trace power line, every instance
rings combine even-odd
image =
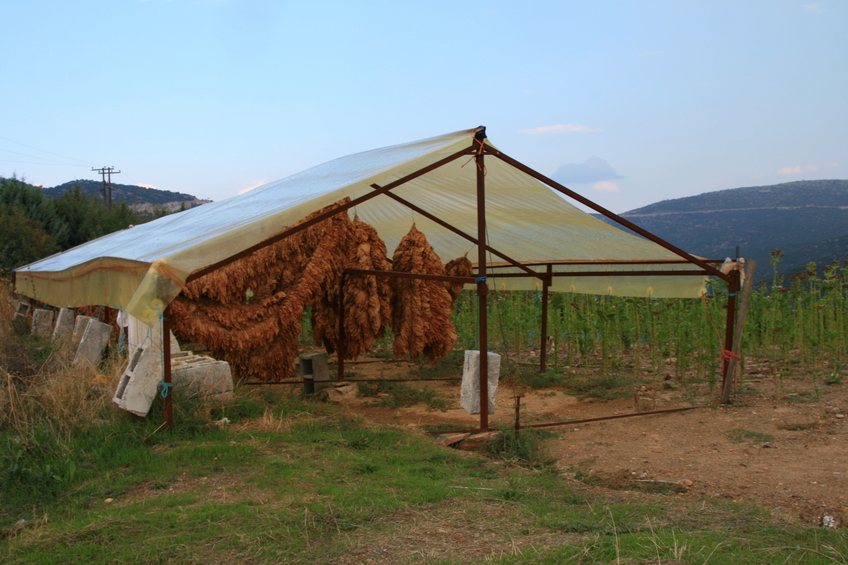
[[[87,161],[71,157],[66,156],[48,151],[8,138],[0,136],[0,140],[1,139],[27,147],[31,149],[66,159],[77,161],[81,163],[85,163],[88,167],[92,165],[92,163]]]
[[[63,163],[54,159],[41,157],[24,153],[3,148],[0,148],[0,151],[4,151],[9,153],[13,153],[17,155],[22,155],[22,156],[46,160],[42,163],[32,163],[35,164],[54,164],[58,165],[79,166],[86,166],[82,165]]]
[[[55,166],[61,166],[82,167],[86,167],[87,165],[76,164],[52,162],[33,162],[21,161],[6,159],[0,159],[0,162],[6,162],[22,164],[44,165]]]

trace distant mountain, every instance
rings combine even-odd
[[[805,269],[808,262],[815,262],[821,267],[835,260],[848,260],[848,180],[795,181],[776,185],[730,189],[659,202],[620,215],[688,252],[712,259],[734,256],[737,244],[741,249],[741,256],[758,260],[758,277],[768,277],[772,271],[769,252],[775,248],[785,251],[778,270],[786,274]]]
[[[116,202],[124,201],[133,208],[143,204],[164,205],[171,203],[186,203],[186,208],[192,207],[191,203],[198,202],[195,205],[205,202],[198,199],[193,195],[164,190],[148,188],[135,185],[129,185],[113,183],[112,188],[112,200]],[[103,182],[94,180],[75,180],[50,188],[45,188],[41,191],[46,195],[57,199],[76,186],[80,186],[83,192],[91,196],[102,197]]]

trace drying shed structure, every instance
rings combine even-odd
[[[705,291],[706,278],[713,276],[729,282],[728,314],[725,341],[725,390],[729,394],[727,351],[732,350],[739,273],[722,273],[714,263],[688,254],[506,155],[488,141],[484,126],[418,141],[364,152],[333,160],[229,199],[200,206],[100,238],[14,271],[14,291],[55,306],[75,307],[95,304],[122,309],[151,326],[162,317],[168,330],[168,306],[188,283],[338,213],[354,214],[375,228],[391,251],[415,223],[442,259],[468,255],[475,267],[474,277],[441,277],[476,289],[479,299],[480,351],[487,351],[486,297],[491,287],[500,290],[541,290],[546,300],[548,290],[603,295],[698,299]],[[613,227],[570,204],[570,199],[588,207],[639,235]],[[481,386],[481,429],[488,428],[487,386]],[[304,217],[345,199],[345,203],[298,224]],[[480,375],[487,375],[486,356],[481,355]],[[357,277],[390,273],[350,272]],[[170,380],[166,362],[165,383]]]

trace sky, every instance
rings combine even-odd
[[[344,155],[485,125],[490,141],[505,153],[617,213],[664,200],[737,187],[769,185],[799,180],[848,178],[848,7],[846,0],[564,1],[476,2],[202,0],[3,0],[0,4],[0,85],[0,175],[48,187],[77,179],[101,179],[91,168],[116,167],[113,182],[149,186],[218,201]]]

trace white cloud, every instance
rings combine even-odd
[[[589,132],[602,131],[601,129],[588,127],[590,126],[576,124],[566,124],[562,125],[552,125],[539,127],[537,128],[520,130],[524,133],[533,135],[538,134],[558,133],[573,132]]]
[[[156,186],[148,184],[138,184],[135,186],[140,186],[140,187],[152,189],[156,189]]]
[[[803,5],[803,9],[807,12],[821,14],[826,13],[826,10],[817,3],[807,4]]]
[[[594,183],[591,187],[595,190],[606,192],[617,192],[621,189],[614,183],[609,181],[600,181]]]
[[[789,175],[800,174],[804,169],[800,166],[795,166],[793,167],[783,167],[778,170],[778,174],[783,175]]]

